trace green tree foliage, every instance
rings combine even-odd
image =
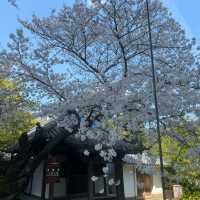
[[[22,133],[27,131],[28,130],[32,127],[33,127],[36,122],[34,118],[30,112],[27,110],[30,109],[33,105],[33,104],[25,100],[22,95],[22,87],[15,85],[12,81],[4,79],[0,79],[0,106],[1,104],[0,115],[0,150],[2,150],[8,145],[14,142]]]
[[[11,118],[5,123],[0,125],[1,130],[0,131],[0,150],[7,146],[8,145],[16,141],[22,133],[27,131],[35,125],[36,121],[32,115],[30,113],[21,111],[16,111],[15,115]]]
[[[197,148],[200,142],[200,128],[193,122],[190,123],[193,125],[193,128],[188,129],[184,122],[170,131],[174,131],[178,133],[183,138],[188,138],[184,141],[178,140],[175,138],[169,136],[163,135],[162,138],[163,157],[165,162],[165,167],[167,176],[166,177],[171,181],[175,183],[180,183],[184,186],[184,191],[195,192],[199,190],[200,190],[200,180],[199,182],[200,173],[199,169],[200,163],[200,158],[196,156],[193,156],[191,151],[189,150]],[[158,157],[158,146],[156,143],[152,149],[153,154],[157,155]],[[195,144],[194,141],[194,137],[196,140]]]

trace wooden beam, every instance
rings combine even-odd
[[[24,168],[27,170],[23,170],[19,178],[27,177],[28,176],[32,175],[32,174],[36,169],[41,161],[45,159],[52,150],[53,149],[62,141],[66,138],[74,134],[74,132],[69,132],[65,130],[64,132],[64,129],[61,133],[60,131],[59,134],[51,140],[31,162],[28,162],[26,167]]]
[[[117,186],[116,187],[117,200],[125,200],[124,188],[123,173],[123,163],[121,159],[118,159],[114,162],[115,166],[115,179],[116,181],[120,181],[120,184]]]

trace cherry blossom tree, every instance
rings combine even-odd
[[[129,131],[129,142],[143,134],[146,128],[149,129],[147,136],[152,143],[156,141],[155,130],[155,119],[152,92],[152,78],[148,37],[147,16],[145,1],[141,0],[110,0],[106,1],[94,1],[91,6],[77,0],[72,7],[65,6],[59,11],[52,10],[49,17],[40,18],[34,15],[30,22],[22,20],[19,22],[33,35],[29,38],[25,35],[23,30],[17,30],[15,34],[11,34],[7,50],[1,53],[1,61],[8,62],[13,69],[13,77],[19,77],[25,84],[30,97],[37,99],[44,104],[42,110],[44,115],[49,115],[57,121],[58,125],[70,131],[79,121],[77,134],[84,140],[88,138],[94,138],[99,140],[99,146],[106,145],[112,148],[116,141],[123,139],[122,132]],[[187,39],[184,31],[181,27],[173,18],[167,9],[157,0],[152,0],[150,4],[150,13],[157,82],[157,88],[161,123],[164,133],[180,141],[184,139],[169,127],[175,127],[187,114],[194,113],[198,116],[199,82],[198,56],[194,55],[195,40]],[[111,151],[110,155],[100,150],[98,145],[97,149],[107,161],[115,155],[115,151]]]

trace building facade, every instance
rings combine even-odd
[[[43,200],[47,199],[52,200],[127,200],[144,199],[155,194],[160,196],[160,200],[162,199],[162,191],[159,173],[152,176],[145,175],[138,172],[133,164],[124,161],[123,159],[126,154],[135,154],[142,153],[145,148],[137,141],[120,141],[113,147],[117,154],[117,156],[113,158],[111,162],[105,162],[99,154],[99,152],[94,149],[94,145],[97,144],[97,141],[91,140],[82,141],[62,128],[58,128],[54,122],[44,126],[44,127],[39,126],[27,134],[23,134],[19,141],[19,145],[12,150],[13,159],[12,160],[14,168],[10,168],[9,174],[13,174],[13,179],[18,179],[22,182],[24,194],[23,196],[25,200],[39,199]],[[90,152],[88,155],[83,154],[86,149]],[[143,185],[143,187],[137,187]]]
[[[66,158],[60,155],[58,155],[46,161],[42,161],[29,180],[29,183],[26,189],[26,195],[30,197],[35,197],[35,199],[49,199],[68,200],[66,199],[75,200],[93,200],[97,199],[130,200],[143,199],[162,200],[162,188],[159,170],[154,174],[152,176],[138,172],[133,164],[124,163],[123,161],[118,159],[106,164],[93,157],[86,157],[70,153],[72,154]],[[108,167],[108,171],[105,176],[102,169]],[[51,182],[51,176],[56,176],[57,180]],[[50,170],[54,170],[55,174],[49,173]],[[50,166],[54,163],[54,169]]]

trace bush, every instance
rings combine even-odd
[[[195,191],[197,192],[193,192],[189,193],[189,192],[184,193],[183,198],[182,196],[181,200],[200,200],[200,191]]]

